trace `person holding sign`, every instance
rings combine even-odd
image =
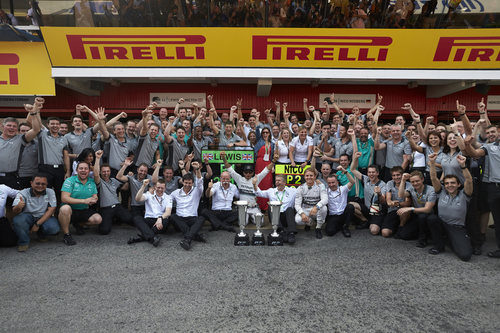
[[[316,180],[316,171],[312,168],[308,168],[304,173],[305,183],[298,188],[295,200],[295,208],[297,212],[295,216],[295,223],[301,225],[305,225],[310,227],[314,219],[316,222],[316,238],[321,240],[322,236],[321,228],[325,221],[327,213],[328,196],[324,185],[320,182]]]

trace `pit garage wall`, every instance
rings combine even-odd
[[[317,107],[319,93],[370,94],[380,93],[384,96],[383,104],[386,108],[382,118],[393,119],[397,115],[401,114],[401,106],[407,102],[411,103],[415,111],[422,115],[431,115],[437,117],[439,121],[452,121],[456,113],[456,103],[457,99],[470,110],[472,119],[477,117],[477,104],[484,96],[486,104],[486,95],[482,95],[472,88],[443,97],[434,99],[426,98],[426,86],[418,87],[410,89],[406,86],[382,85],[320,85],[314,89],[309,85],[273,85],[269,97],[256,97],[257,84],[220,84],[213,88],[210,84],[173,84],[151,83],[144,84],[132,83],[122,84],[117,88],[106,83],[100,96],[90,97],[60,86],[56,86],[56,97],[47,97],[43,113],[44,116],[55,115],[65,119],[69,118],[74,112],[74,105],[83,104],[93,108],[104,106],[109,114],[114,114],[123,111],[140,118],[140,112],[149,102],[149,92],[204,93],[214,96],[215,107],[220,111],[228,110],[235,103],[237,98],[243,98],[243,110],[247,112],[254,107],[263,113],[264,109],[274,107],[273,101],[288,102],[288,111],[298,111],[302,117],[302,98],[308,98],[309,104]],[[0,115],[4,117],[16,113],[24,113],[23,108],[0,108]],[[489,115],[492,121],[500,121],[500,111],[490,110]],[[500,95],[500,86],[492,86],[489,91],[489,95]],[[408,120],[410,115],[405,115]]]

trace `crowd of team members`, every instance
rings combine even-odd
[[[263,118],[255,108],[244,119],[241,99],[227,112],[217,112],[211,95],[207,97],[208,110],[195,104],[183,108],[184,100],[180,98],[171,116],[166,108],[158,108],[154,102],[144,110],[140,121],[129,120],[123,112],[109,120],[102,107],[95,111],[79,104],[71,121],[72,132],[57,118],[49,117],[44,127],[40,115],[44,100],[37,97],[33,105],[24,105],[29,114],[21,125],[15,118],[4,118],[0,144],[0,205],[3,226],[10,223],[5,216],[5,206],[12,207],[12,223],[19,251],[27,251],[31,233],[36,233],[41,240],[62,230],[64,244],[76,244],[70,232],[70,224],[78,234],[83,234],[87,225],[96,225],[100,234],[108,234],[115,222],[135,225],[140,234],[128,242],[148,241],[157,247],[161,241],[159,235],[172,225],[185,236],[179,245],[188,251],[193,241],[206,242],[206,237],[200,231],[205,221],[209,221],[213,230],[233,231],[238,216],[232,205],[236,199],[248,201],[247,223],[254,221],[255,214],[268,212],[267,201],[281,201],[279,230],[285,242],[291,244],[296,242],[297,225],[304,225],[305,231],[314,226],[316,239],[340,233],[351,238],[351,224],[357,229],[369,228],[371,234],[417,241],[417,246],[423,248],[432,240],[431,255],[444,252],[446,239],[459,258],[466,261],[474,254],[480,255],[491,211],[495,224],[497,244],[500,248],[500,153],[498,128],[490,124],[484,102],[478,103],[479,121],[470,122],[464,106],[457,101],[458,120],[449,125],[433,122],[433,117],[427,117],[424,123],[408,102],[402,108],[413,120],[407,125],[404,116],[397,116],[394,123],[378,124],[383,110],[381,95],[373,108],[364,114],[356,107],[347,115],[333,102],[333,95],[322,105],[327,111],[321,112],[303,100],[304,123],[300,124],[297,115],[287,111],[287,103],[274,102],[275,110],[265,110]],[[224,152],[220,153],[225,168],[216,184],[208,158],[202,159],[201,149],[253,149],[255,156],[255,166],[229,164]],[[304,170],[304,183],[296,188],[288,185],[285,175],[274,174],[275,164],[301,165]],[[88,113],[95,124],[90,128],[84,124],[82,113]],[[500,257],[500,249],[487,253],[492,257]],[[13,242],[4,236],[2,245]],[[14,203],[6,203],[9,196]]]

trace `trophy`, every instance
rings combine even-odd
[[[248,203],[247,201],[236,201],[235,204],[237,206],[238,212],[238,220],[240,231],[235,237],[234,241],[234,245],[237,246],[247,246],[250,244],[249,237],[244,231],[245,226],[246,222],[246,218]]]
[[[257,213],[253,216],[255,216],[256,232],[255,231],[253,236],[251,244],[254,245],[265,245],[265,239],[260,229],[262,227],[263,221],[263,217],[264,217],[262,213]]]
[[[268,245],[271,246],[283,246],[283,240],[280,234],[277,233],[278,225],[279,225],[281,202],[279,201],[270,201],[268,204],[270,209],[271,221],[273,231],[272,233],[268,235]]]

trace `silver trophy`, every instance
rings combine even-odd
[[[274,232],[269,235],[268,236],[268,245],[271,246],[282,246],[283,244],[283,240],[280,234],[277,233],[280,217],[280,210],[282,203],[279,201],[270,201],[268,204],[270,209],[271,221],[273,231]]]
[[[254,233],[251,244],[254,245],[265,245],[265,239],[260,229],[262,227],[264,215],[261,213],[257,213],[254,215],[256,227],[257,230]]]
[[[249,237],[244,231],[244,230],[246,223],[246,218],[248,203],[247,201],[236,201],[235,204],[237,206],[238,212],[238,220],[240,231],[235,237],[234,244],[236,246],[247,246],[250,244]]]

